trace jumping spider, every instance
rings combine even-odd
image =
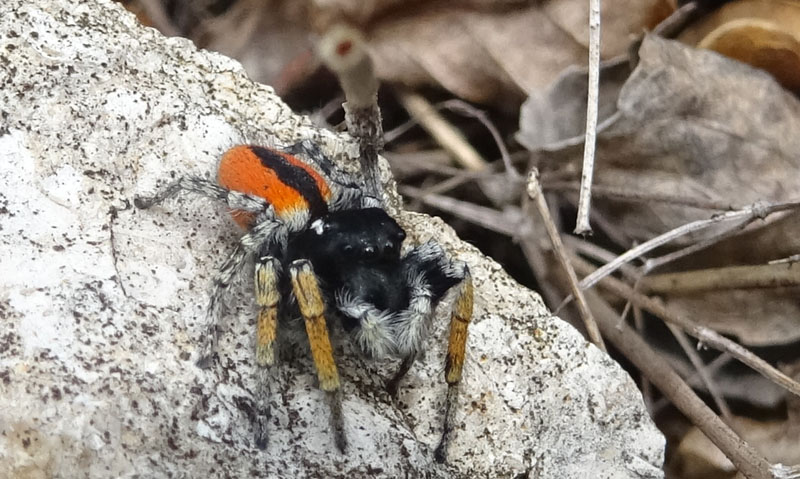
[[[257,146],[239,144],[222,155],[218,171],[218,183],[188,174],[151,197],[136,197],[136,207],[148,208],[185,191],[226,202],[235,221],[246,231],[214,277],[207,314],[206,332],[197,364],[207,368],[212,362],[218,334],[222,300],[233,279],[254,259],[255,298],[259,307],[256,336],[257,387],[254,418],[255,442],[263,450],[268,440],[270,370],[276,363],[276,341],[279,327],[288,327],[290,319],[302,317],[321,389],[327,393],[331,410],[330,421],[337,447],[344,453],[346,447],[339,378],[327,329],[338,323],[347,331],[366,355],[379,358],[389,356],[403,359],[400,368],[386,386],[392,394],[421,351],[437,304],[451,288],[458,287],[451,317],[445,374],[448,390],[442,439],[436,451],[436,460],[443,461],[452,420],[451,413],[462,371],[468,324],[473,314],[473,283],[466,264],[449,259],[437,243],[430,241],[400,255],[405,232],[381,207],[377,198],[366,195],[351,176],[337,169],[311,142],[301,142],[283,151]]]

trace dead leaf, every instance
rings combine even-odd
[[[665,299],[667,306],[676,313],[691,317],[714,330],[724,334],[734,335],[744,343],[751,346],[766,346],[790,344],[800,340],[800,302],[796,300],[800,295],[798,288],[779,288],[775,289],[712,291],[694,295],[670,297]]]
[[[367,34],[373,50],[378,76],[385,81],[401,83],[409,86],[438,85],[463,98],[476,102],[513,104],[520,95],[544,87],[569,65],[584,64],[588,57],[586,24],[580,23],[589,10],[583,0],[550,1],[544,4],[530,3],[508,9],[509,2],[494,3],[492,8],[465,8],[461,5],[443,7],[439,4],[405,12],[402,16],[385,14],[378,22],[367,27]],[[611,0],[604,3],[603,56],[619,55],[628,47],[631,34],[640,32],[661,8],[664,0]]]
[[[674,10],[674,3],[669,0],[663,0],[642,2],[641,0],[602,0],[601,5],[601,58],[609,59],[626,52],[632,41],[641,36],[644,31],[651,30]],[[589,27],[589,9],[587,0],[557,0],[544,3],[543,8],[549,18],[588,51]]]
[[[497,101],[521,101],[525,91],[546,85],[562,70],[571,64],[578,63],[586,57],[585,50],[548,19],[538,7],[532,6],[524,9],[501,13],[466,11],[459,9],[430,8],[396,20],[387,19],[370,30],[369,37],[378,76],[386,81],[400,83],[408,86],[439,85],[460,97],[477,102],[490,103]]]
[[[731,206],[748,204],[758,201],[783,201],[796,198],[800,189],[800,135],[800,102],[764,73],[713,53],[694,49],[675,42],[648,35],[639,49],[639,64],[620,88],[620,74],[610,76],[611,85],[603,85],[601,104],[610,104],[609,96],[619,91],[614,112],[606,111],[599,125],[596,165],[598,180],[614,181],[617,171],[627,171],[627,184],[652,184],[648,176],[671,177],[675,193],[682,194],[693,190],[704,197],[727,201]],[[582,158],[585,99],[575,95],[575,77],[565,76],[543,93],[532,95],[523,107],[518,140],[532,151],[544,151],[553,163],[575,162]],[[595,207],[619,220],[618,226],[636,239],[645,240],[688,222],[709,217],[709,212],[681,206],[677,207],[662,203],[630,204],[623,210],[597,199]],[[795,237],[786,237],[785,249],[798,251],[800,243]],[[542,123],[530,120],[548,118],[557,126],[541,131]],[[768,253],[774,259],[778,252],[772,251]],[[566,134],[560,138],[552,132]]]
[[[800,89],[800,3],[795,1],[773,0],[741,0],[728,3],[688,27],[679,37],[682,41],[715,51],[771,73],[781,84],[790,89]]]
[[[595,185],[635,192],[712,200],[738,206],[760,201],[777,202],[800,197],[800,120],[800,102],[763,72],[708,51],[694,49],[677,42],[649,36],[642,43],[637,67],[624,82],[624,65],[608,69],[600,105],[614,104],[609,97],[616,99],[616,110],[605,108],[599,127]],[[736,335],[743,343],[762,345],[785,344],[800,339],[800,309],[796,291],[730,291],[705,294],[690,298],[667,298],[669,306],[714,329]],[[579,165],[582,159],[585,100],[575,92],[581,88],[581,72],[566,74],[545,92],[531,96],[522,109],[519,140],[531,150],[541,152],[554,167],[566,164]],[[719,250],[706,250],[673,266],[684,269],[741,264],[756,264],[794,254],[800,250],[800,212],[758,223],[749,232],[723,242]],[[593,210],[616,229],[614,236],[640,242],[692,221],[710,217],[713,212],[665,202],[624,202],[594,197]],[[683,239],[683,245],[697,242],[698,236]],[[545,126],[549,111],[553,126]]]

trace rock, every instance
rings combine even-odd
[[[265,86],[250,82],[237,62],[143,27],[114,3],[87,0],[5,0],[0,6],[0,345],[0,476],[5,477],[416,477],[661,477],[664,441],[646,413],[638,390],[624,371],[567,325],[547,312],[538,295],[516,284],[492,261],[459,240],[441,221],[417,214],[398,213],[413,242],[436,237],[449,252],[471,265],[476,284],[476,307],[448,466],[434,463],[432,451],[439,437],[446,389],[442,377],[447,307],[442,307],[425,356],[409,373],[394,404],[382,386],[397,364],[392,361],[368,361],[355,354],[345,340],[336,349],[344,384],[344,412],[352,450],[345,456],[336,451],[327,427],[327,410],[307,356],[301,352],[280,368],[269,448],[262,452],[253,445],[249,415],[252,407],[254,305],[248,280],[236,285],[219,348],[219,364],[205,371],[194,365],[212,275],[240,234],[223,206],[187,195],[145,212],[131,206],[134,195],[147,194],[184,172],[212,175],[220,153],[243,140],[285,146],[301,138],[317,141],[339,164],[353,164],[354,144],[343,136],[316,129],[307,118],[296,116]]]

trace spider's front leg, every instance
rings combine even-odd
[[[333,351],[324,314],[325,305],[318,281],[310,262],[306,260],[296,260],[289,265],[293,291],[301,314],[304,320],[313,360],[317,371],[320,387],[328,396],[331,413],[331,426],[338,449],[344,454],[347,447],[347,442],[344,429],[340,383],[338,372],[333,355]]]

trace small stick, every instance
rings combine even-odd
[[[445,150],[449,152],[456,161],[469,171],[485,171],[489,165],[456,128],[441,115],[434,106],[429,103],[424,97],[416,93],[402,89],[397,89],[398,98],[408,112]]]
[[[528,178],[528,195],[534,202],[543,221],[557,259],[567,275],[572,292],[577,301],[578,308],[590,341],[600,349],[606,351],[601,335],[592,314],[578,285],[578,279],[570,263],[556,226],[553,222],[538,179],[538,170],[533,168]]]
[[[604,277],[600,283],[601,286],[614,294],[630,301],[636,306],[646,310],[666,321],[679,327],[697,339],[702,343],[720,351],[726,352],[780,386],[800,397],[800,384],[742,346],[707,327],[699,325],[667,309],[663,304],[656,300],[633,290],[630,286],[612,277]],[[574,266],[583,274],[589,273],[595,268],[581,258],[573,255],[571,259]]]
[[[800,286],[800,264],[790,263],[738,266],[715,268],[647,276],[641,279],[641,288],[646,292],[658,294],[688,294],[713,290],[767,288],[794,287]]]
[[[501,154],[501,158],[505,167],[507,175],[513,180],[519,181],[523,178],[513,165],[510,155],[500,133],[484,111],[478,109],[461,100],[450,100],[442,103],[441,106],[450,110],[476,119],[484,125],[490,133]]]
[[[592,196],[634,202],[654,202],[693,207],[694,208],[721,211],[733,210],[737,208],[725,201],[706,198],[703,198],[627,190],[622,188],[596,184],[592,186]],[[560,182],[543,183],[542,187],[544,191],[580,191],[580,184],[573,181],[558,181]]]
[[[703,384],[709,392],[718,408],[723,419],[730,424],[733,417],[732,413],[723,396],[712,379],[708,369],[692,345],[684,332],[675,325],[667,323],[667,326],[694,367],[698,374]]]
[[[750,217],[736,223],[728,227],[722,231],[691,245],[684,247],[658,257],[647,259],[641,268],[644,275],[669,263],[703,250],[724,240],[738,235],[741,231],[758,218]]]
[[[600,0],[589,0],[589,11],[589,60],[586,125],[585,134],[583,164],[576,226],[574,232],[580,235],[590,234],[592,230],[589,221],[591,202],[591,186],[593,175],[597,131],[599,85],[600,41],[601,20],[600,10]]]
[[[601,263],[606,263],[614,260],[618,255],[594,243],[578,237],[570,235],[563,236],[564,244],[572,250],[581,255]],[[638,268],[632,265],[625,264],[620,267],[621,274],[632,281],[636,281],[641,275]]]
[[[757,218],[764,218],[770,214],[800,207],[800,200],[773,204],[756,203],[740,210],[728,212],[716,215],[709,219],[695,221],[676,228],[643,243],[629,250],[587,276],[580,283],[580,288],[584,290],[593,286],[601,279],[616,271],[622,265],[677,238],[709,227],[719,223],[738,219]]]
[[[445,196],[436,194],[423,194],[422,190],[409,186],[399,186],[398,191],[402,194],[420,200],[425,204],[435,207],[477,225],[513,238],[519,231],[521,224],[526,224],[524,217],[519,209],[510,206],[501,211]]]
[[[641,389],[645,404],[649,412],[651,417],[655,417],[654,408],[654,403],[653,386],[646,375],[642,374],[640,387]],[[634,326],[639,336],[642,336],[644,328],[644,315],[641,308],[633,307],[633,316]]]
[[[342,25],[335,25],[327,31],[318,44],[318,53],[323,62],[338,76],[346,101],[343,105],[345,112],[345,118],[349,132],[359,143],[361,169],[365,177],[368,194],[379,199],[383,197],[378,166],[378,155],[383,149],[384,144],[381,114],[377,102],[379,84],[374,72],[373,63],[367,51],[365,43],[359,32],[352,28]]]
[[[796,254],[787,257],[770,261],[769,262],[768,264],[773,265],[773,264],[790,263],[800,262],[800,254]]]
[[[772,479],[769,462],[761,456],[746,442],[742,439],[709,408],[668,364],[637,334],[625,322],[621,322],[612,308],[600,298],[596,292],[590,291],[587,296],[597,314],[597,318],[605,337],[629,360],[684,414],[724,453],[744,476],[750,479]]]

